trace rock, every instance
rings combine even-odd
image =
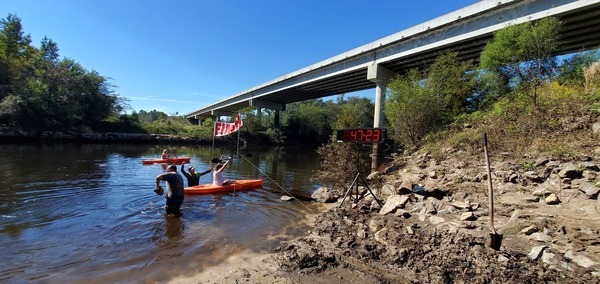
[[[280,200],[285,201],[289,201],[293,199],[292,197],[286,195],[282,195],[284,196],[281,196]]]
[[[600,137],[600,122],[596,122],[592,124],[592,132],[595,136]]]
[[[366,199],[365,197],[365,200],[372,199],[370,205],[370,211],[379,211],[381,209],[381,205],[374,199],[372,195],[368,195]]]
[[[539,202],[540,198],[536,196],[524,196],[522,200],[526,203],[535,203]]]
[[[321,187],[315,191],[310,197],[317,201],[323,203],[328,203],[335,202],[337,199],[328,187]]]
[[[530,236],[530,238],[536,241],[541,242],[550,242],[552,241],[552,237],[544,233],[538,232],[534,233],[533,232]]]
[[[537,172],[533,171],[528,171],[523,174],[523,175],[525,178],[533,182],[542,182],[543,180],[543,178],[539,176]]]
[[[542,261],[547,264],[551,264],[555,263],[554,258],[555,260],[555,254],[547,251],[544,251],[541,258]]]
[[[445,219],[441,217],[435,216],[431,216],[429,219],[432,224],[435,225],[442,223],[446,222],[445,221]]]
[[[438,210],[438,209],[440,206],[436,199],[434,198],[427,198],[426,206],[426,213],[429,214],[437,214]]]
[[[385,198],[392,195],[396,194],[396,191],[393,185],[385,183],[381,188],[378,196]]]
[[[411,191],[416,194],[425,196],[427,193],[426,189],[425,188],[425,187],[419,185],[415,186],[414,186],[413,190]]]
[[[395,213],[396,216],[401,216],[405,218],[409,218],[411,217],[411,213],[408,211],[401,209],[397,209]]]
[[[451,203],[452,206],[458,209],[463,210],[471,210],[471,205],[468,203],[457,201],[455,201]]]
[[[581,184],[580,191],[581,191],[586,194],[587,197],[591,199],[597,199],[598,195],[600,192],[600,187],[596,186],[596,185],[589,182],[588,182]]]
[[[362,238],[360,239],[365,239],[367,236],[367,234],[364,228],[361,228],[357,233],[357,237]]]
[[[388,245],[387,240],[387,228],[384,228],[378,231],[374,234],[374,238],[375,240],[383,245]]]
[[[476,227],[475,223],[470,221],[465,221],[467,222],[461,222],[459,227],[461,227],[467,229],[475,229]]]
[[[369,231],[374,232],[378,231],[379,230],[383,227],[382,222],[382,221],[377,219],[373,219],[369,221],[368,225]]]
[[[549,161],[549,159],[547,158],[538,158],[534,164],[534,167],[541,167],[546,165]]]
[[[499,255],[497,258],[497,261],[500,263],[504,263],[504,264],[508,263],[509,259],[508,257],[507,259],[507,257],[503,255]]]
[[[580,266],[586,268],[587,268],[596,264],[597,263],[593,261],[586,257],[582,255],[575,255],[572,250],[568,250],[565,254],[564,256],[568,259]]]
[[[405,195],[399,195],[395,194],[397,195],[392,195],[387,198],[384,205],[383,206],[379,212],[379,214],[383,215],[394,212],[396,209],[400,208],[404,208],[408,201],[409,201],[409,197]]]
[[[424,205],[419,212],[418,214],[419,216],[419,220],[423,222],[425,221],[427,216],[426,211],[426,209]]]
[[[560,201],[558,197],[554,194],[551,194],[545,198],[545,200],[546,204],[551,205],[555,205],[560,203]]]
[[[381,175],[381,173],[377,171],[370,173],[366,178],[366,180],[370,181],[371,180],[378,179]]]
[[[498,234],[499,233],[503,235],[515,235],[519,233],[520,232],[529,225],[520,220],[513,220],[511,219],[498,230]]]
[[[540,230],[537,227],[532,225],[532,226],[527,227],[521,230],[520,232],[521,234],[530,235],[533,233],[537,232]]]
[[[595,180],[598,176],[598,173],[593,171],[585,170],[584,172],[583,170],[582,177],[586,180],[591,181]]]
[[[412,189],[414,185],[413,182],[407,179],[403,179],[397,191],[400,194],[408,194],[412,193]]]
[[[551,193],[551,192],[547,190],[543,185],[542,187],[538,188],[532,192],[532,195],[539,197],[544,198],[550,195]]]
[[[473,212],[465,212],[461,214],[460,220],[463,221],[473,221],[477,220],[477,217],[475,216]]]
[[[517,183],[518,181],[518,177],[519,177],[517,173],[513,172],[514,173],[509,174],[507,180],[505,181],[512,183]]]
[[[438,177],[437,173],[434,169],[434,171],[430,171],[428,174],[428,177],[433,179],[437,179]]]
[[[574,165],[570,163],[565,166],[558,174],[560,178],[565,179],[565,178],[570,179],[580,178],[582,174],[582,170],[578,168]]]
[[[600,169],[595,163],[589,162],[583,162],[578,164],[579,168],[582,168],[594,171],[600,171]]]
[[[548,248],[547,246],[543,245],[539,246],[537,246],[532,248],[532,249],[528,255],[529,258],[535,261],[541,257],[544,250],[544,249]]]

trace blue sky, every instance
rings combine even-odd
[[[246,1],[238,0],[51,0],[0,0],[0,18],[6,18],[9,13],[16,14],[21,20],[24,32],[30,35],[36,47],[45,35],[58,44],[60,56],[73,59],[89,70],[95,70],[101,75],[109,78],[116,94],[127,99],[131,110],[158,110],[170,114],[185,114],[299,69],[418,24],[477,2],[476,0],[402,1],[307,0],[299,1],[271,0]],[[373,97],[375,90],[366,90],[352,95]]]

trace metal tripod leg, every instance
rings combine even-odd
[[[365,193],[368,191],[374,198],[381,207],[383,205],[380,201],[371,190],[367,182],[366,181],[359,172],[358,172],[349,188],[347,190],[342,201],[338,207],[338,208],[342,206],[347,197],[350,195],[350,199],[353,199],[356,204],[359,200],[363,198]],[[367,189],[362,192],[359,192],[358,188],[358,184],[357,182],[360,177],[361,180]],[[353,197],[351,192],[354,187],[356,188],[356,197]]]
[[[350,186],[346,191],[346,192],[342,201],[338,207],[338,208],[341,207],[344,202],[348,196],[350,194],[350,198],[352,198],[351,194],[350,193],[352,190],[356,184],[357,197],[358,195],[358,186],[356,183],[360,175],[360,173],[357,173],[353,181]],[[358,202],[357,198],[356,200],[355,198],[355,202]]]

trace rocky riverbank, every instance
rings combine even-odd
[[[502,153],[491,162],[491,179],[494,192],[494,228],[503,239],[498,250],[489,247],[490,237],[490,215],[487,193],[488,189],[486,165],[483,157],[468,159],[463,151],[446,148],[447,158],[438,161],[430,153],[422,152],[397,160],[382,172],[371,176],[372,180],[381,179],[381,185],[372,187],[382,206],[368,193],[357,202],[348,199],[341,203],[331,203],[330,208],[316,217],[313,230],[303,237],[284,243],[272,254],[255,258],[245,267],[229,266],[226,272],[213,277],[195,278],[203,283],[467,283],[600,283],[600,203],[597,196],[600,191],[600,147],[596,144],[595,148],[582,148],[580,155],[570,156],[526,157],[518,162],[511,159],[508,154]],[[334,195],[341,196],[340,191],[322,189]]]
[[[369,194],[357,203],[346,200],[340,208],[331,209],[317,218],[314,231],[310,234],[281,246],[275,256],[282,270],[292,273],[321,274],[339,267],[346,267],[366,273],[382,283],[600,283],[600,227],[598,194],[600,189],[600,147],[573,157],[529,157],[517,163],[502,155],[491,164],[494,195],[494,228],[502,236],[501,249],[495,250],[486,245],[490,240],[489,213],[486,165],[483,159],[466,160],[462,151],[447,148],[448,158],[436,161],[429,153],[421,152],[397,161],[382,173],[383,185],[375,190],[375,195],[383,201],[382,207]]]

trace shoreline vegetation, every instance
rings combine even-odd
[[[178,135],[166,134],[130,133],[116,132],[90,132],[68,131],[31,131],[5,130],[0,132],[0,143],[88,143],[125,144],[136,143],[188,145],[192,144],[199,145],[211,145],[213,142],[212,138],[182,136]],[[240,144],[263,144],[276,146],[285,145],[283,142],[266,135],[244,135],[240,137]],[[237,135],[236,138],[228,137],[215,137],[215,144],[228,144],[237,143]]]

